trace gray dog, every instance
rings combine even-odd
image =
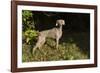
[[[58,50],[59,40],[61,38],[62,34],[62,26],[65,25],[65,21],[62,19],[60,19],[56,21],[56,26],[59,26],[48,30],[47,30],[39,32],[39,34],[37,42],[34,48],[33,49],[33,54],[35,52],[36,48],[39,48],[40,50],[41,46],[45,43],[47,37],[51,38],[56,39],[56,47]]]

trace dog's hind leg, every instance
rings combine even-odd
[[[58,49],[59,41],[59,39],[56,39],[56,49]]]
[[[36,44],[36,45],[33,49],[33,55],[35,51],[38,47],[40,50],[41,46],[45,43],[45,38],[44,38],[40,36],[39,37],[39,38]]]

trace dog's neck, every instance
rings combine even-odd
[[[56,26],[57,29],[61,31],[62,31],[62,25],[60,25]]]

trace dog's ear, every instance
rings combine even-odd
[[[58,23],[56,23],[56,26],[58,26]]]
[[[58,19],[56,22],[56,26],[58,26]]]

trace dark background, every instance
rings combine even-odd
[[[64,19],[65,21],[66,26],[65,24],[65,26],[63,26],[63,30],[72,31],[85,31],[83,32],[88,31],[89,33],[90,27],[90,14],[86,13],[69,13],[65,12],[67,13],[61,12],[46,12],[36,11],[32,11],[33,15],[33,18],[35,21],[36,30],[42,31],[43,30],[51,29],[51,28],[55,27],[56,21],[58,19]]]

